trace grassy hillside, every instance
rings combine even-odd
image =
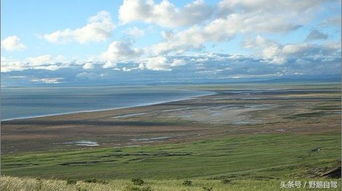
[[[2,174],[10,176],[28,176],[50,178],[70,178],[81,179],[88,178],[125,179],[135,177],[154,179],[212,178],[217,177],[227,177],[235,179],[250,178],[255,179],[296,178],[313,177],[330,167],[338,165],[340,158],[340,134],[309,135],[269,134],[267,135],[230,136],[188,143],[136,147],[91,149],[69,151],[8,155],[2,156]],[[318,147],[320,151],[311,151]]]

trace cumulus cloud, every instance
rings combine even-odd
[[[14,35],[13,36],[9,36],[1,41],[1,47],[6,50],[9,51],[13,51],[22,50],[26,48],[26,46],[22,43],[21,42],[20,38]]]
[[[157,57],[152,57],[144,59],[140,62],[139,69],[145,69],[157,71],[170,71],[175,67],[185,65],[185,64],[184,60],[178,59],[173,59],[163,56],[155,56]]]
[[[247,48],[252,48],[256,50],[258,54],[262,56],[262,58],[270,61],[270,63],[279,64],[281,64],[285,62],[286,60],[285,56],[283,54],[282,47],[277,43],[273,41],[269,40],[266,39],[260,36],[258,36],[254,39],[249,39],[244,42],[244,47]]]
[[[295,14],[301,12],[305,13],[308,12],[312,11],[312,9],[317,7],[322,3],[335,1],[333,0],[315,0],[305,1],[289,0],[285,1],[281,0],[223,0],[219,2],[219,9],[224,12],[234,11],[247,12],[255,11],[260,12],[287,12]]]
[[[233,38],[238,34],[268,33],[273,33],[284,32],[297,29],[300,26],[292,23],[286,25],[280,17],[265,18],[263,15],[253,15],[249,13],[245,14],[231,14],[225,17],[215,19],[208,23],[203,26],[194,26],[179,32],[175,34],[169,32],[167,33],[164,32],[162,35],[164,38],[164,42],[161,42],[153,46],[152,49],[155,54],[166,54],[170,52],[184,52],[189,50],[198,49],[202,48],[205,43],[211,42],[218,43],[222,42],[227,41]]]
[[[79,43],[96,42],[103,41],[109,38],[110,37],[115,26],[114,25],[112,21],[110,13],[106,11],[102,11],[93,16],[88,19],[88,24],[82,27],[74,29],[69,29],[59,30],[48,34],[44,34],[43,37],[46,40],[52,43],[65,43],[75,41]]]
[[[203,0],[196,0],[188,4],[181,8],[176,7],[175,5],[166,0],[161,1],[159,4],[154,2],[154,0],[124,0],[119,10],[119,16],[120,20],[124,23],[135,21],[141,21],[149,23],[152,23],[167,27],[175,27],[192,25],[200,23],[209,18],[213,12],[213,8],[209,5],[205,4]]]
[[[37,83],[41,79],[47,78],[46,73],[52,74],[68,73],[64,80],[76,79],[76,82],[91,80],[101,80],[106,78],[110,84],[114,78],[125,81],[145,79],[160,80],[168,78],[173,80],[179,77],[185,77],[191,80],[198,79],[256,78],[266,78],[290,75],[335,74],[340,72],[341,50],[340,42],[322,41],[316,44],[315,40],[326,40],[328,35],[313,29],[306,39],[295,39],[297,43],[280,44],[276,40],[287,34],[286,40],[292,41],[297,33],[290,33],[296,30],[308,30],[307,23],[311,29],[312,25],[333,27],[333,31],[341,19],[333,14],[325,15],[330,17],[320,23],[323,8],[327,8],[326,4],[341,2],[337,0],[310,0],[305,1],[289,0],[221,0],[215,5],[208,5],[202,0],[195,0],[181,7],[171,3],[170,0],[124,0],[119,11],[119,19],[122,24],[131,24],[118,31],[131,37],[139,37],[150,35],[148,25],[133,25],[129,22],[142,22],[161,26],[162,27],[151,26],[155,32],[160,30],[161,41],[138,48],[130,41],[113,41],[103,53],[87,60],[69,60],[60,56],[45,55],[18,60],[2,56],[2,71],[5,75],[16,74],[30,74],[37,70],[44,70],[44,76],[37,77]],[[81,43],[102,41],[108,39],[115,27],[108,12],[102,11],[89,19],[87,24],[78,28],[59,30],[41,37],[53,43],[77,42]],[[209,50],[209,46],[227,42],[234,38],[238,41],[247,38],[243,45],[251,55],[234,55],[234,52],[218,54],[210,52],[200,53]],[[158,37],[148,38],[138,44],[144,44],[158,40]],[[229,51],[235,48],[221,46],[224,51]],[[329,40],[338,39],[333,36]],[[144,30],[136,26],[143,26]],[[273,40],[265,38],[271,36]],[[55,78],[56,74],[49,77]],[[331,28],[326,30],[332,32]]]
[[[61,68],[64,68],[69,66],[69,64],[64,57],[60,55],[58,56],[47,55],[43,55],[41,56],[33,57],[29,57],[25,59],[26,65],[31,68],[33,69],[37,69],[52,70],[52,71],[57,70]]]
[[[306,38],[306,41],[322,40],[326,40],[328,37],[329,36],[317,30],[312,30],[308,35]]]
[[[222,0],[215,6],[209,6],[202,0],[196,0],[180,8],[171,3],[167,0],[164,0],[159,3],[155,3],[154,0],[124,0],[124,1],[119,10],[119,18],[124,23],[139,21],[157,24],[166,27],[170,27],[187,26],[201,24],[208,20],[214,20],[220,18],[225,18],[230,15],[238,15],[244,22],[240,23],[240,25],[246,22],[245,26],[253,28],[256,27],[263,31],[286,32],[297,28],[302,24],[308,22],[308,21],[316,10],[324,3],[335,3],[338,1],[332,0],[317,0],[305,1],[289,0],[285,1],[281,0]],[[300,13],[301,17],[297,17]]]
[[[120,62],[114,68],[108,69],[101,67],[95,67],[91,69],[84,70],[83,67],[90,61],[72,61],[55,71],[47,70],[43,72],[35,72],[34,69],[44,70],[40,67],[44,62],[41,60],[50,60],[42,57],[34,61],[37,66],[33,67],[32,64],[23,65],[28,59],[18,62],[18,65],[12,63],[2,77],[9,83],[14,80],[19,83],[20,79],[10,79],[11,76],[25,76],[36,77],[33,79],[52,78],[63,77],[63,83],[106,84],[129,82],[153,82],[157,81],[170,82],[178,82],[202,80],[219,80],[249,78],[261,78],[265,79],[282,77],[306,75],[327,76],[340,74],[341,52],[341,47],[340,42],[319,44],[300,43],[296,44],[286,44],[282,45],[266,39],[259,39],[259,44],[254,46],[262,51],[265,47],[260,45],[267,44],[277,47],[276,56],[284,58],[282,63],[275,64],[270,52],[269,57],[248,55],[242,55],[220,54],[209,52],[178,56],[158,56],[142,58],[125,63]],[[104,62],[95,62],[100,66]]]
[[[115,67],[118,62],[124,62],[129,61],[142,55],[143,51],[140,49],[131,47],[131,43],[129,42],[114,41],[108,46],[107,50],[103,53],[102,54],[102,59],[107,63],[102,67],[107,68]]]
[[[296,30],[310,21],[315,13],[323,3],[330,3],[334,0],[324,0],[302,1],[291,0],[287,1],[277,0],[221,0],[212,12],[210,17],[204,22],[194,24],[188,28],[175,32],[170,31],[160,33],[164,40],[150,47],[151,52],[155,55],[173,53],[179,53],[203,48],[208,43],[219,43],[233,39],[237,35],[245,34],[252,35],[275,33],[285,33]],[[126,0],[122,6],[127,14],[131,16],[135,19],[122,19],[127,22],[132,21],[137,18],[141,18],[140,20],[148,23],[152,22],[164,26],[168,26],[163,22],[158,20],[169,19],[170,16],[160,15],[152,17],[150,10],[154,10],[157,5],[152,1],[148,1]],[[162,1],[159,5],[165,4],[169,5],[169,1]],[[140,16],[134,15],[130,15],[131,12],[136,13],[140,11]],[[178,20],[169,20],[173,23],[178,23]],[[141,19],[150,17],[152,19]],[[164,10],[160,8],[158,10]]]
[[[25,65],[20,61],[13,59],[1,56],[1,70],[2,74],[3,72],[20,71],[25,70]]]
[[[145,31],[137,27],[132,27],[125,31],[126,34],[134,37],[140,37],[145,35]]]
[[[268,20],[268,22],[256,24],[258,20],[265,20],[261,17],[257,17],[249,18],[243,15],[236,14],[232,14],[224,18],[218,18],[203,26],[204,27],[194,26],[182,31],[175,34],[169,33],[163,33],[164,38],[164,42],[158,43],[152,47],[152,51],[156,54],[165,54],[171,52],[184,52],[189,50],[198,49],[202,48],[205,43],[209,42],[213,42],[217,43],[229,40],[233,38],[237,34],[242,33],[265,32],[275,32],[284,29],[284,27],[281,22],[278,22],[276,18]]]
[[[22,60],[18,60],[12,59],[5,57],[1,57],[1,72],[22,71],[31,69],[34,70],[46,70],[55,71],[62,68],[67,68],[71,66],[71,62],[66,60],[63,56],[42,55],[42,56],[33,57],[29,57]]]
[[[82,68],[86,70],[89,70],[94,69],[94,63],[90,62],[87,62],[83,64]]]
[[[318,45],[306,43],[288,44],[282,45],[274,41],[269,40],[264,38],[258,35],[255,39],[249,39],[244,42],[244,48],[252,48],[257,51],[257,55],[261,55],[262,59],[265,59],[268,63],[275,64],[284,64],[292,60],[295,63],[300,63],[305,60],[314,60],[320,58],[320,59],[329,58],[334,58],[334,59],[339,57],[338,53],[342,51],[338,43],[327,43],[322,45]]]

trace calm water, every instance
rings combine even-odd
[[[190,97],[210,94],[210,92],[202,91],[193,91],[175,88],[155,87],[62,87],[46,87],[42,88],[2,88],[1,103],[2,101],[1,110],[2,120],[48,115],[83,111],[108,109],[113,108],[130,107],[142,105],[146,105],[190,98]]]

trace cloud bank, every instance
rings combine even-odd
[[[341,51],[340,36],[336,37],[335,33],[341,33],[340,26],[341,16],[327,8],[340,7],[341,1],[335,0],[220,0],[216,3],[202,0],[194,0],[189,3],[179,2],[175,3],[170,0],[123,0],[121,5],[116,9],[118,25],[113,24],[112,16],[113,12],[101,11],[88,19],[87,23],[77,27],[61,29],[40,36],[45,40],[56,46],[73,43],[83,47],[85,43],[98,42],[96,49],[92,55],[71,58],[50,53],[18,59],[7,55],[1,57],[1,72],[7,76],[30,76],[31,82],[38,83],[62,83],[70,81],[104,80],[113,81],[124,81],[149,79],[155,81],[177,78],[189,80],[215,79],[271,78],[286,76],[292,76],[340,74]],[[7,51],[24,50],[26,46],[21,42],[20,38],[14,35],[2,40],[2,48]],[[24,78],[11,78],[11,80],[20,80]],[[45,72],[47,76],[41,75]]]

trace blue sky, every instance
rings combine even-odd
[[[44,84],[66,85],[70,84],[133,83],[137,81],[170,81],[175,80],[193,82],[197,80],[256,79],[265,79],[292,76],[323,76],[340,74],[341,50],[340,40],[341,36],[341,0],[218,0],[214,1],[196,0],[179,1],[173,0],[103,0],[99,1],[87,0],[53,0],[49,1],[39,0],[3,0],[1,9],[1,68],[2,86],[28,86]]]

